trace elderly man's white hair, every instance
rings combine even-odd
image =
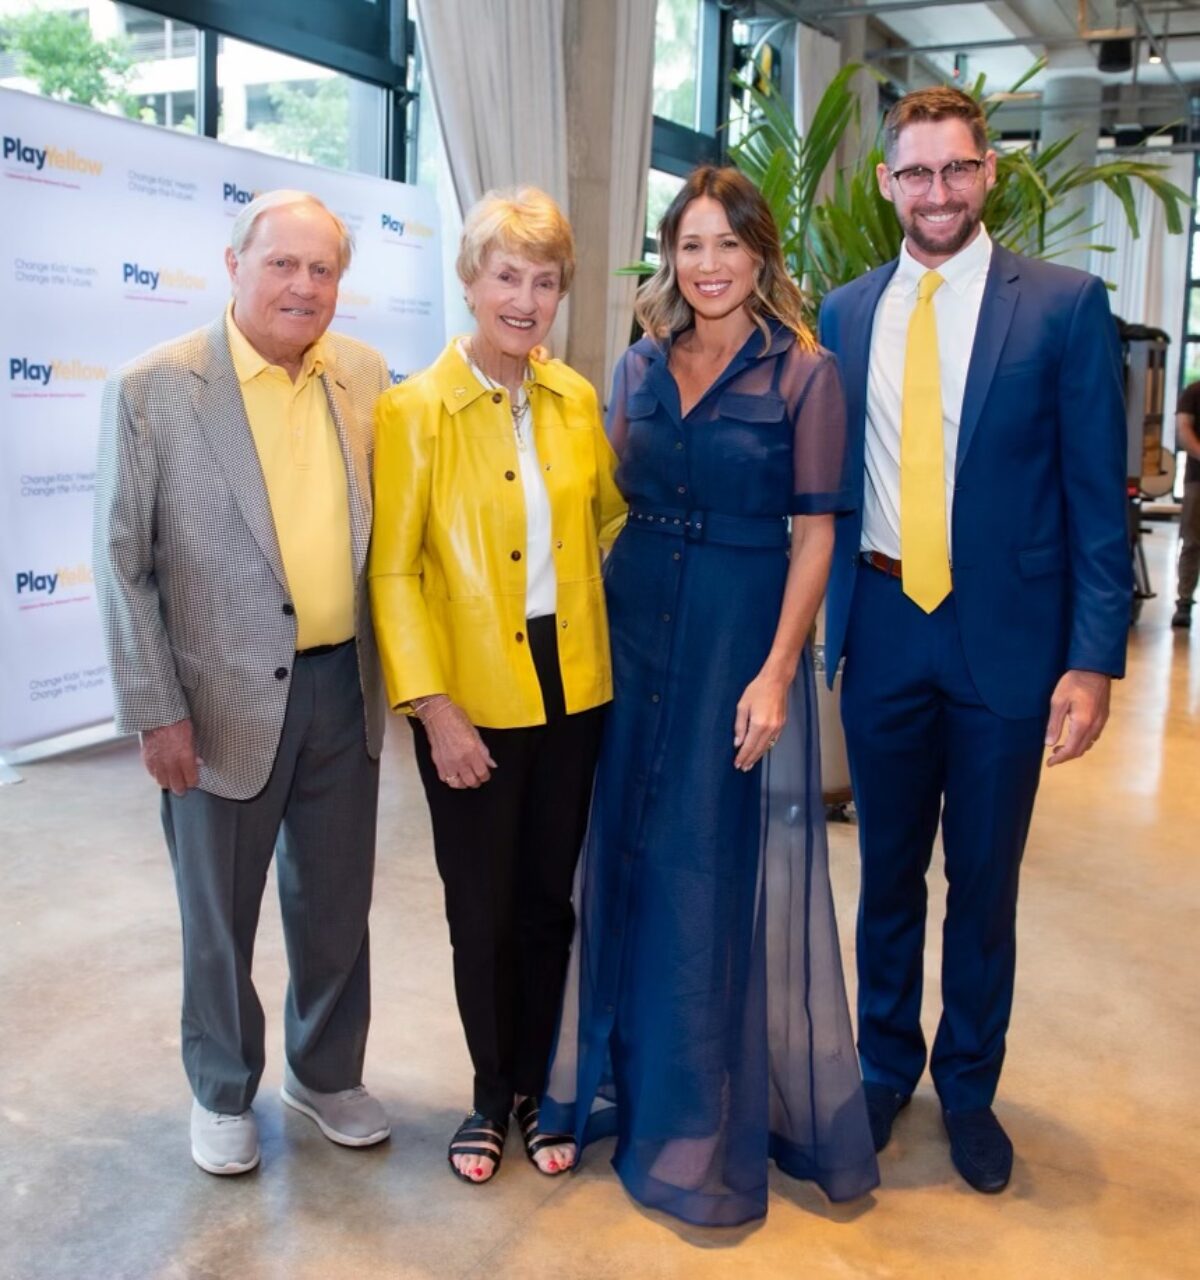
[[[342,220],[335,214],[315,195],[300,190],[278,189],[259,195],[241,210],[232,224],[230,242],[234,255],[240,258],[251,240],[258,219],[269,210],[298,205],[312,206],[324,212],[333,222],[339,238],[339,260],[340,270],[343,275],[350,265],[354,247],[352,233]]]

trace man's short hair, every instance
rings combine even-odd
[[[885,117],[883,129],[885,159],[889,164],[893,161],[900,133],[909,125],[924,121],[936,122],[948,119],[961,119],[970,129],[975,143],[981,156],[988,150],[989,142],[986,116],[977,100],[959,89],[948,86],[936,86],[909,92],[893,105]]]
[[[291,189],[277,189],[259,195],[241,210],[232,223],[230,245],[235,256],[240,258],[251,241],[259,218],[272,209],[301,205],[314,207],[325,213],[334,224],[339,240],[339,260],[340,272],[343,276],[349,267],[354,249],[353,236],[346,224],[312,193]]]

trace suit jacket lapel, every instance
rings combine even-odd
[[[1017,256],[999,245],[994,245],[982,301],[965,388],[955,464],[955,475],[960,471],[987,399],[1019,295],[1019,260]]]
[[[838,355],[846,393],[848,428],[861,439],[865,434],[870,353],[875,315],[879,301],[898,265],[898,259],[884,266],[867,278],[854,300],[854,305],[839,327],[840,341]]]
[[[280,584],[287,590],[287,582],[264,478],[229,349],[223,316],[209,328],[207,357],[197,362],[193,392],[193,404],[201,428],[247,525]]]
[[[322,376],[346,469],[354,567],[356,580],[361,576],[365,565],[370,536],[372,504],[371,490],[363,449],[355,447],[355,438],[351,425],[355,420],[349,389],[338,377],[336,368],[333,373],[325,372]]]

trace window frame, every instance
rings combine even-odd
[[[220,35],[304,60],[388,91],[383,178],[406,182],[415,182],[416,147],[410,145],[409,107],[416,111],[417,95],[408,86],[410,60],[417,55],[416,27],[409,13],[409,0],[306,0],[302,8],[290,0],[130,0],[138,9],[195,27],[197,76],[195,117],[198,135],[218,139],[219,94],[217,53]]]
[[[1187,278],[1184,290],[1183,311],[1180,329],[1181,341],[1177,391],[1181,392],[1187,384],[1188,351],[1194,345],[1200,351],[1200,330],[1193,331],[1189,329],[1194,293],[1200,294],[1200,274],[1197,274],[1195,264],[1197,255],[1200,250],[1200,205],[1193,203],[1190,214]],[[1196,152],[1193,158],[1192,195],[1200,188],[1200,152]]]
[[[693,129],[657,115],[653,117],[649,168],[683,178],[700,164],[722,164],[727,157],[726,128],[729,116],[733,13],[715,0],[699,0],[700,10],[697,67],[697,113],[700,127]],[[654,235],[645,236],[643,251],[647,255],[657,252]]]

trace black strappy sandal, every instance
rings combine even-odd
[[[475,1110],[466,1116],[451,1139],[447,1155],[451,1170],[457,1178],[471,1185],[484,1185],[494,1179],[502,1162],[504,1146],[508,1130],[507,1123],[493,1120]],[[486,1178],[480,1179],[467,1175],[456,1168],[453,1162],[454,1156],[472,1155],[490,1159],[493,1163],[492,1171]],[[489,1141],[494,1142],[497,1148],[478,1144]]]
[[[569,1172],[574,1165],[567,1165],[555,1170],[546,1170],[539,1165],[535,1158],[538,1153],[548,1147],[561,1146],[576,1146],[574,1135],[542,1133],[539,1128],[540,1107],[536,1098],[531,1095],[522,1100],[514,1109],[514,1115],[520,1125],[527,1158],[543,1176],[556,1177]]]

